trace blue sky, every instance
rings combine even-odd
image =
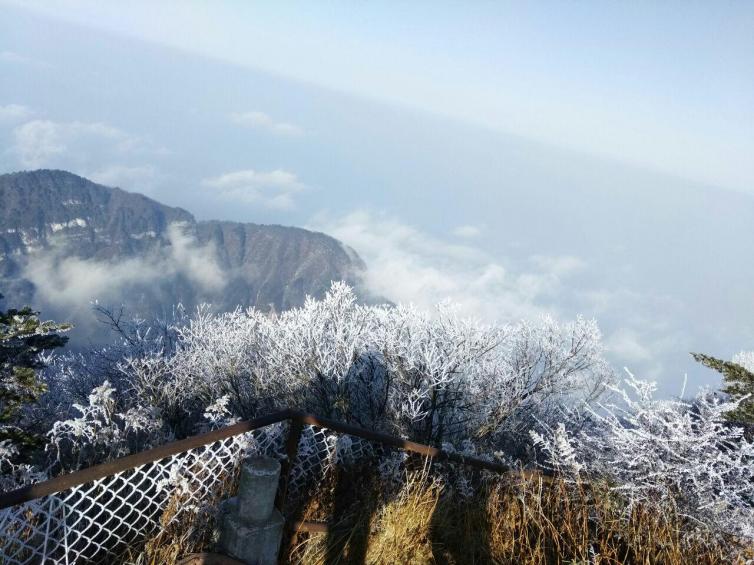
[[[643,165],[699,181],[740,190],[754,190],[754,68],[754,6],[749,2],[626,2],[466,3],[462,2],[360,3],[145,1],[122,3],[60,0],[44,1],[19,2],[50,16],[169,45],[341,91],[399,103],[489,127]]]
[[[716,381],[690,361],[689,350],[728,357],[754,344],[754,302],[751,298],[754,170],[754,11],[748,3],[418,3],[259,3],[26,1],[0,4],[0,171],[42,167],[62,168],[187,209],[198,217],[306,226],[330,233],[357,249],[370,267],[370,284],[377,294],[427,307],[447,297],[462,303],[468,314],[499,321],[550,314],[567,320],[579,314],[599,319],[612,362],[661,381],[665,393],[677,392],[686,371],[693,386]]]

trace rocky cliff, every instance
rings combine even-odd
[[[68,172],[56,170],[41,170],[0,175],[0,289],[8,304],[53,307],[59,315],[75,315],[94,301],[120,305],[140,314],[158,313],[178,302],[189,308],[205,301],[222,310],[251,306],[281,310],[302,304],[306,295],[321,296],[333,281],[344,280],[357,287],[365,266],[355,252],[327,235],[293,227],[217,221],[201,222],[184,209],[169,207],[139,194],[103,186]]]

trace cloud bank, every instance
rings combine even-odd
[[[130,154],[145,144],[138,138],[110,125],[100,122],[57,122],[49,120],[33,120],[19,126],[13,131],[14,143],[14,150],[21,164],[26,167],[35,168],[46,166],[57,158],[69,155],[73,153],[90,152],[93,147],[106,148],[117,154]]]
[[[108,186],[122,188],[135,191],[142,193],[147,193],[152,191],[159,176],[155,167],[150,165],[138,166],[112,165],[95,171],[88,176],[92,181]]]
[[[194,237],[186,232],[185,226],[175,222],[168,227],[166,245],[149,255],[113,262],[64,256],[64,249],[56,249],[31,255],[24,269],[24,276],[35,285],[37,298],[51,304],[84,312],[92,301],[108,302],[113,301],[120,302],[125,294],[136,287],[155,288],[162,282],[181,274],[205,292],[216,292],[222,290],[225,280],[213,246],[199,246]]]
[[[295,196],[305,190],[306,186],[301,182],[295,174],[281,169],[265,172],[249,169],[226,173],[212,178],[203,179],[202,184],[224,198],[244,202],[258,204],[274,209],[288,209],[293,207]]]
[[[474,238],[480,236],[483,230],[480,227],[472,225],[461,225],[453,229],[452,233],[456,236],[462,238]]]
[[[439,302],[449,299],[456,303],[465,314],[489,321],[502,321],[540,316],[553,310],[548,305],[562,289],[562,281],[569,273],[562,269],[562,263],[577,260],[573,258],[553,258],[536,262],[530,272],[516,272],[477,247],[455,244],[430,235],[386,216],[358,210],[341,218],[316,217],[310,227],[330,234],[357,250],[368,265],[365,282],[371,292],[396,302],[411,303],[429,310]]]
[[[155,163],[170,152],[145,137],[132,134],[105,122],[75,121],[58,121],[47,119],[32,119],[36,113],[29,107],[17,104],[0,106],[0,125],[6,124],[8,137],[8,146],[4,153],[9,169],[26,169],[49,168],[69,170],[103,184],[143,192],[151,192],[163,176]]]
[[[41,65],[45,64],[37,60],[14,51],[6,50],[2,50],[0,53],[0,62],[17,65]]]

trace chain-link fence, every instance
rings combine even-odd
[[[267,418],[259,427],[252,421],[200,436],[189,442],[176,442],[142,454],[146,462],[133,466],[133,456],[66,477],[0,496],[0,541],[2,563],[16,564],[37,563],[111,563],[122,561],[125,554],[137,552],[144,541],[166,526],[166,520],[178,520],[184,512],[211,511],[236,478],[240,463],[246,456],[260,454],[277,458],[285,465],[281,493],[287,508],[293,508],[314,491],[318,480],[333,466],[369,459],[386,461],[387,445],[429,456],[441,456],[498,470],[493,463],[474,461],[417,444],[336,423],[328,425],[315,417],[288,412]],[[106,469],[119,466],[121,470],[106,475]],[[74,483],[58,490],[55,485]],[[94,473],[102,476],[86,481]]]

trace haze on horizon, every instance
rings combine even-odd
[[[63,168],[102,183],[137,191],[202,217],[301,225],[325,231],[355,248],[366,259],[375,291],[396,301],[414,301],[425,308],[447,296],[460,302],[469,314],[500,320],[550,313],[566,318],[581,314],[599,319],[613,362],[662,382],[664,393],[678,393],[685,371],[693,384],[716,384],[716,378],[694,366],[687,352],[699,350],[727,358],[754,342],[750,232],[754,214],[754,6],[746,3],[641,3],[607,6],[596,3],[504,4],[417,3],[395,6],[331,2],[318,9],[303,3],[132,2],[127,5],[85,1],[19,2],[0,0],[0,142],[0,172],[41,167]]]

